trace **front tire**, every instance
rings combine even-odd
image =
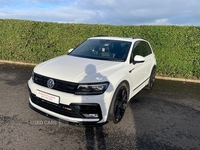
[[[116,90],[112,100],[111,108],[110,112],[111,110],[111,119],[115,124],[119,123],[122,119],[124,115],[126,108],[128,100],[129,95],[128,88],[126,84],[126,82],[125,84],[124,82],[120,84]]]

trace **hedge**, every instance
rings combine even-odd
[[[90,24],[82,24],[60,23],[43,22],[20,20],[0,19],[0,59],[33,63],[38,63],[60,55],[67,54],[68,49],[75,47],[89,37],[100,35],[104,35],[126,37],[131,37],[138,36],[148,40],[151,44],[155,53],[157,61],[157,74],[165,76],[186,78],[195,79],[200,79],[200,26],[116,26],[112,25]]]

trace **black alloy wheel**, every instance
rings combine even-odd
[[[154,66],[151,72],[150,78],[149,81],[147,88],[147,89],[152,90],[155,80],[156,72],[156,67]]]
[[[114,96],[114,102],[113,117],[113,121],[115,124],[119,123],[122,119],[124,115],[126,109],[128,98],[128,91],[127,87],[125,83],[121,83],[123,84],[119,84],[121,85],[118,87]]]

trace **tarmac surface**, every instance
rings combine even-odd
[[[129,103],[123,119],[120,123],[115,125],[111,122],[101,127],[78,127],[69,125],[60,121],[54,120],[48,117],[42,115],[30,109],[28,102],[28,93],[27,84],[32,72],[33,66],[8,64],[0,63],[0,150],[8,149],[13,150],[33,149],[78,150],[108,150],[112,149],[117,150],[125,149],[129,150],[166,149],[166,150],[171,149],[175,150],[184,149],[200,149],[200,83],[194,83],[188,82],[163,80],[157,79],[152,91],[144,90],[131,99]]]

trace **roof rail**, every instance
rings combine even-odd
[[[141,39],[141,37],[136,36],[131,39]]]
[[[95,35],[97,36],[93,36],[96,37],[107,36],[109,35]]]

